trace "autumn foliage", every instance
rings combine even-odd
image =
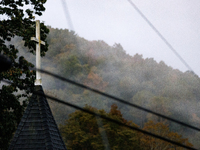
[[[81,111],[76,111],[73,113],[71,113],[68,120],[66,120],[64,125],[60,125],[60,130],[64,140],[68,149],[75,150],[81,149],[84,150],[100,150],[107,149],[120,150],[124,149],[129,150],[172,150],[174,147],[177,150],[182,150],[184,149],[174,145],[156,138],[146,135],[119,125],[100,118],[93,115],[88,114]],[[174,132],[170,131],[168,126],[161,122],[158,122],[148,121],[142,129],[147,131],[178,142],[186,145],[192,147],[192,144],[188,142],[188,139],[182,138],[182,136]],[[113,104],[111,108],[109,113],[107,113],[103,110],[97,110],[96,108],[86,105],[84,108],[119,121],[130,126],[139,127],[131,121],[124,119],[122,114],[117,105]]]
[[[83,112],[81,111],[76,111],[70,115],[68,120],[66,120],[65,124],[60,126],[60,130],[64,140],[68,149],[78,150],[82,149],[83,150],[103,150],[107,148],[114,149],[136,149],[134,148],[140,149],[139,146],[139,137],[137,132],[118,125],[116,124],[100,118]],[[121,113],[118,109],[117,105],[112,105],[109,113],[107,113],[103,110],[97,110],[97,109],[90,106],[85,106],[85,109],[87,109],[106,116],[111,118],[133,126],[134,126],[138,127],[133,123],[127,121],[123,118]]]
[[[169,127],[163,123],[162,122],[158,122],[156,123],[152,121],[148,121],[145,125],[143,129],[150,132],[155,134],[177,142],[188,146],[190,147],[194,146],[190,143],[189,143],[188,139],[184,138],[182,138],[182,136],[174,132],[170,131]],[[180,150],[184,150],[184,148],[179,147],[175,145],[169,143],[153,137],[145,135],[146,134],[141,134],[141,144],[144,150],[168,150],[173,149]]]
[[[97,89],[101,91],[105,91],[106,86],[107,88],[108,83],[103,81],[103,79],[97,74],[92,71],[90,71],[86,79],[85,78],[84,84],[90,87],[96,88]]]
[[[190,71],[183,72],[166,65],[163,61],[158,62],[152,58],[145,58],[140,54],[128,55],[120,44],[115,44],[111,46],[101,40],[89,41],[81,37],[74,32],[67,29],[56,29],[49,27],[50,32],[47,37],[47,42],[49,43],[48,52],[42,61],[43,69],[58,74],[62,76],[99,90],[132,103],[152,110],[167,116],[198,127],[200,126],[199,120],[200,116],[200,85],[199,77]],[[80,88],[46,75],[43,76],[43,85],[44,89],[56,94],[58,98],[83,107],[87,104],[98,109],[100,108],[105,110],[105,114],[120,120],[120,112],[118,115],[119,108],[113,115],[108,109],[114,101],[110,99],[91,92],[86,89]],[[142,129],[148,121],[152,120],[154,124],[161,123],[168,126],[170,132],[173,131],[184,137],[188,138],[195,148],[200,148],[200,142],[198,142],[200,138],[200,134],[185,127],[177,125],[160,117],[155,116],[140,110],[135,109],[131,107],[118,104],[122,116],[128,123],[130,119]],[[71,118],[67,116],[75,110],[63,105],[58,105],[54,103],[50,103],[55,118],[58,124],[64,124],[64,121]],[[31,55],[29,56],[26,48],[24,48],[21,38],[14,38],[20,50],[21,55],[30,62],[35,62],[35,57]],[[115,130],[115,125],[110,123],[106,126],[106,122],[102,121],[104,128],[101,130],[106,132]],[[7,78],[12,78],[14,74],[20,74],[21,69],[8,72]],[[92,145],[97,147],[101,147],[102,143],[98,144],[96,139]],[[108,136],[108,143],[116,142]],[[20,86],[25,85],[19,79],[14,81],[20,81]],[[106,129],[106,127],[114,126],[111,130]],[[33,72],[30,72],[30,77],[34,75]],[[89,138],[92,135],[83,135]],[[77,139],[80,144],[84,142]],[[75,133],[75,129],[69,132]],[[122,133],[120,128],[120,132],[116,130],[113,131]],[[14,52],[14,47],[10,50]],[[78,136],[81,140],[83,136]],[[73,138],[69,139],[74,142]],[[10,105],[7,101],[3,101]],[[73,125],[70,129],[74,129]],[[24,75],[23,70],[21,75]],[[105,132],[99,132],[103,134]],[[107,141],[105,139],[101,141]],[[172,146],[172,149],[176,148]],[[114,149],[111,145],[109,146]]]

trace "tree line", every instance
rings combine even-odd
[[[121,44],[117,43],[111,46],[101,40],[95,41],[89,41],[81,37],[76,33],[67,29],[54,29],[41,23],[41,39],[47,43],[46,46],[42,46],[42,61],[42,68],[91,87],[147,108],[168,116],[199,127],[200,115],[199,107],[200,89],[200,81],[198,76],[189,71],[183,72],[166,65],[163,61],[158,62],[151,58],[145,58],[140,54],[135,54],[133,57],[126,53]],[[10,85],[6,85],[1,82],[0,99],[0,144],[6,149],[20,120],[34,87],[35,72],[28,68],[33,67],[35,63],[35,43],[29,39],[35,36],[35,23],[34,21],[35,15],[41,15],[45,9],[43,5],[46,1],[26,0],[26,4],[22,1],[18,1],[11,3],[5,0],[0,1],[0,15],[7,15],[8,19],[0,19],[0,53],[9,57],[13,63],[13,67],[7,71],[0,73],[0,80],[5,79],[14,82]],[[112,100],[69,84],[64,83],[50,76],[43,75],[43,87],[48,94],[83,107],[86,105],[88,109],[99,111],[114,118],[110,113],[117,105],[116,111],[120,114],[117,119],[127,120],[132,121],[132,124],[140,128],[149,130],[150,126],[157,128],[165,128],[171,134],[181,141],[188,136],[188,142],[193,144],[196,147],[200,147],[199,142],[195,139],[200,139],[200,134],[170,122],[122,104],[117,103],[113,106]],[[141,135],[135,136],[139,133],[120,128],[121,132],[115,129],[108,130],[113,125],[103,120],[101,120],[103,128],[97,128],[98,120],[100,119],[85,115],[89,117],[93,123],[92,133],[87,135],[89,140],[93,136],[102,140],[95,141],[95,146],[100,148],[105,147],[102,137],[97,131],[101,130],[108,135],[109,146],[113,148],[116,143],[116,150],[118,141],[124,139],[112,139],[110,135],[115,134],[118,138],[118,133],[124,136],[128,136],[132,141],[126,140],[135,144],[135,146],[141,146],[142,141],[149,139],[149,141],[154,140]],[[68,127],[67,121],[78,112],[71,108],[50,102],[51,108],[57,123]],[[23,6],[30,3],[35,6],[30,9],[22,9]],[[85,131],[80,131],[82,135]],[[89,131],[90,129],[83,129]],[[135,137],[142,137],[138,139]]]

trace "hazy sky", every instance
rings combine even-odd
[[[153,58],[158,62],[162,60],[168,65],[176,69],[183,71],[189,70],[184,65],[157,35],[131,5],[127,0],[65,0],[75,32],[80,36],[88,40],[102,40],[112,46],[115,43],[120,43],[129,55],[142,54],[144,58]],[[151,22],[169,42],[174,48],[196,73],[200,76],[200,22],[200,0],[131,0],[135,4]],[[46,9],[42,17],[37,17],[37,19],[44,21],[46,25],[49,25],[55,28],[71,29],[67,20],[68,14],[66,16],[62,4],[63,4],[62,0],[47,0]]]

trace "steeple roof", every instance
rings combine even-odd
[[[13,138],[10,145],[9,150],[40,150],[66,150],[66,148],[59,131],[47,101],[41,85],[37,85],[36,87],[35,85],[35,92],[37,92],[41,94],[42,95],[33,94],[20,122]]]

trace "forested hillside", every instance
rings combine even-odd
[[[120,44],[115,44],[111,47],[103,41],[89,41],[76,35],[76,33],[68,30],[56,29],[49,27],[50,32],[47,39],[49,46],[49,50],[46,55],[42,60],[42,68],[51,72],[76,81],[99,90],[116,96],[128,101],[150,109],[173,118],[177,119],[189,124],[196,126],[200,126],[200,101],[200,78],[190,71],[182,72],[166,65],[164,62],[157,62],[152,58],[148,58],[144,59],[141,54],[136,54],[133,56],[128,55]],[[200,145],[197,139],[200,139],[200,135],[199,133],[163,119],[133,108],[129,106],[123,105],[112,100],[72,85],[65,83],[47,75],[43,75],[43,87],[46,93],[61,99],[83,107],[87,104],[98,109],[103,109],[108,113],[113,102],[116,104],[126,120],[130,120],[136,124],[141,128],[145,127],[145,123],[151,120],[156,123],[161,122],[169,126],[170,130],[178,133],[189,139],[190,142],[197,147],[200,147]],[[76,110],[51,101],[50,103],[53,113],[58,124],[64,124],[64,120],[68,119],[70,113],[74,112]],[[16,38],[12,41],[21,49],[20,53],[34,64],[35,57],[26,52],[29,50],[23,47],[23,42],[21,38]]]

